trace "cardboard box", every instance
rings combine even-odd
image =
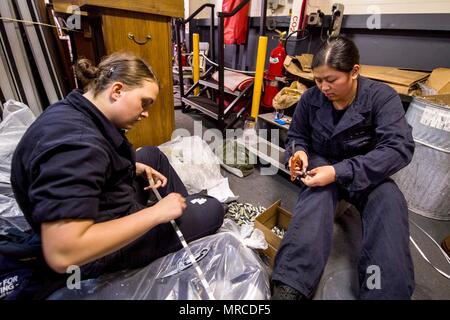
[[[411,86],[425,79],[429,76],[429,72],[423,72],[407,70],[402,69],[393,67],[380,66],[366,65],[361,65],[361,75],[373,79],[404,86]]]
[[[450,68],[437,68],[432,71],[425,85],[435,90],[437,95],[439,95],[450,94]]]
[[[383,82],[391,87],[400,94],[414,96],[421,96],[421,97],[433,95],[442,102],[442,95],[446,95],[450,94],[450,68],[436,68],[431,73],[394,67],[367,65],[361,65],[360,74],[365,77]],[[287,72],[307,80],[315,81],[311,69],[307,67],[313,59],[313,55],[303,55],[301,56],[287,56],[284,62],[284,66]],[[428,88],[436,93],[426,93],[423,89]]]
[[[266,250],[263,251],[265,255],[269,258],[271,264],[273,265],[275,256],[278,249],[281,243],[282,239],[273,232],[272,229],[274,226],[278,226],[283,229],[287,230],[292,217],[291,213],[285,209],[281,208],[281,199],[271,205],[268,209],[255,218],[255,227],[263,232],[266,240],[269,246]]]
[[[450,68],[436,68],[431,72],[430,76],[423,86],[427,90],[422,90],[421,94],[417,95],[434,103],[446,106],[450,106]]]
[[[360,74],[365,77],[384,82],[385,83],[390,86],[400,94],[410,95],[416,88],[418,83],[423,81],[429,77],[429,73],[416,71],[406,70],[398,68],[392,67],[379,66],[367,65],[361,65]]]
[[[450,94],[441,94],[443,95],[439,95],[423,96],[422,98],[432,102],[440,105],[449,107],[450,109]]]

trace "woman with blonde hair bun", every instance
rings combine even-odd
[[[214,198],[203,196],[207,201],[201,205],[192,203],[185,187],[165,156],[154,146],[143,147],[136,153],[123,133],[142,119],[146,117],[160,90],[158,81],[150,66],[142,59],[130,53],[115,53],[106,57],[96,66],[86,59],[79,60],[75,67],[77,76],[83,84],[85,91],[75,90],[64,99],[48,107],[29,128],[16,149],[13,160],[11,180],[16,199],[33,230],[41,239],[43,260],[50,274],[64,274],[71,265],[80,266],[82,278],[94,278],[103,273],[144,266],[158,258],[180,249],[181,244],[169,221],[175,219],[188,242],[213,233],[221,226],[224,214],[222,205]],[[153,205],[148,206],[150,188],[149,179],[153,179],[163,199]],[[46,282],[41,289],[40,296],[50,293]],[[60,275],[65,280],[68,275]]]

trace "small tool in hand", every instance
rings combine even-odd
[[[305,178],[310,175],[305,171],[302,171],[297,177],[297,179]]]
[[[183,234],[174,220],[170,220],[171,223],[183,247],[187,253],[191,262],[195,269],[203,286],[205,289],[208,296],[209,300],[215,300],[214,296],[210,287],[205,277],[203,272],[200,268],[197,262],[186,241]],[[149,183],[152,188],[153,192],[159,201],[162,199],[161,195],[157,189],[152,187],[155,185],[153,178],[149,176]]]
[[[309,175],[307,171],[303,169],[299,175],[294,174],[296,173],[295,168],[297,167],[302,168],[303,164],[299,156],[295,154],[290,158],[290,162],[289,165],[290,169],[291,181],[295,181],[297,179],[305,178]],[[293,140],[292,142],[292,152],[294,152],[295,148],[295,144]]]

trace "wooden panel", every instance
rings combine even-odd
[[[79,7],[79,1],[73,0],[53,0],[52,7],[53,5],[53,10],[57,13],[64,13],[71,14],[75,8],[71,7],[69,11],[69,7],[73,5],[78,5]],[[80,15],[85,16],[87,15],[87,11],[83,10],[82,11],[80,7]]]
[[[174,126],[174,112],[171,51],[171,47],[170,18],[156,15],[145,14],[111,10],[104,10],[102,14],[105,47],[107,54],[117,51],[127,50],[136,53],[150,63],[156,75],[160,82],[160,93],[154,105],[151,107],[148,118],[141,121],[132,129],[126,135],[136,148],[145,145],[158,145],[170,139]],[[146,45],[139,45],[127,37],[129,32],[133,33],[138,40],[143,40],[149,33],[152,38]]]
[[[54,8],[60,12],[66,12],[66,8],[70,5],[77,5],[81,7],[87,5],[105,8],[120,9],[130,11],[155,14],[160,15],[174,17],[184,17],[184,4],[183,0],[132,0],[134,1],[126,0],[53,0]]]
[[[84,57],[92,61],[93,63],[98,64],[103,55],[105,54],[102,41],[102,37],[101,33],[96,33],[95,27],[101,26],[101,21],[99,22],[95,21],[95,19],[83,17],[81,20],[81,28],[82,32],[74,32],[70,34],[71,38],[75,46],[74,53],[77,59]]]

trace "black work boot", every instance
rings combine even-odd
[[[274,280],[273,285],[272,295],[271,299],[274,300],[305,300],[308,298],[305,296],[297,290],[283,283]]]

